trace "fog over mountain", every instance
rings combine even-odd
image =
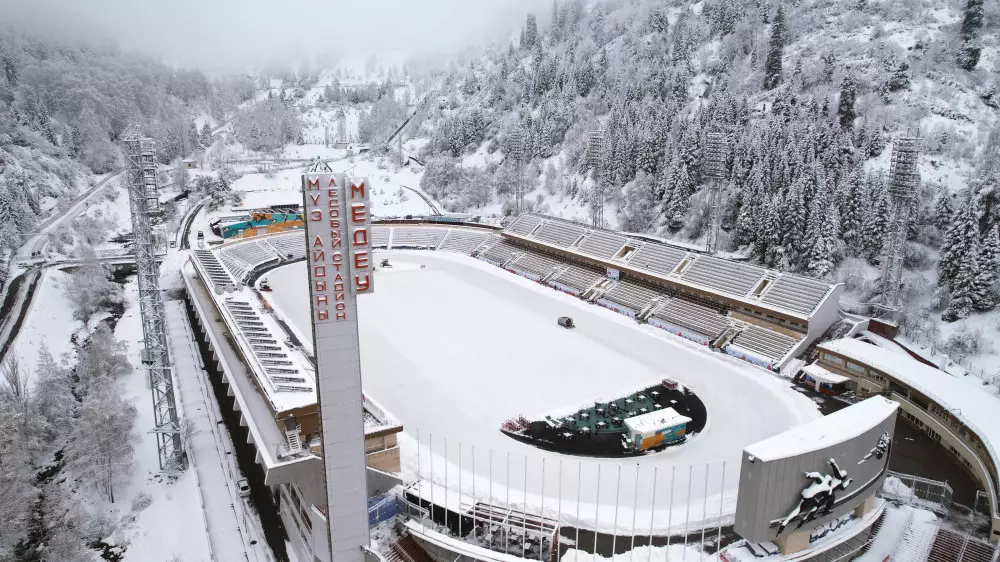
[[[280,3],[268,0],[182,0],[161,4],[115,0],[37,0],[0,0],[2,19],[15,25],[46,28],[60,35],[78,35],[90,40],[112,40],[122,47],[161,56],[169,63],[209,70],[241,70],[277,61],[302,60],[371,52],[404,51],[410,55],[423,56],[453,53],[484,41],[506,36],[521,23],[527,10],[545,11],[548,5],[537,0],[377,0],[369,2],[346,0],[293,0]]]

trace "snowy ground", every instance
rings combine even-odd
[[[135,520],[106,542],[128,545],[122,562],[160,560],[170,560],[175,556],[184,561],[210,561],[207,530],[200,515],[202,511],[193,470],[187,470],[174,482],[160,476],[155,435],[149,432],[154,427],[147,373],[141,366],[140,356],[142,327],[137,301],[138,296],[136,280],[133,276],[126,285],[124,291],[129,306],[116,326],[115,337],[128,343],[128,359],[135,369],[122,378],[126,388],[127,398],[137,406],[137,417],[134,430],[140,435],[140,442],[135,451],[135,467],[131,484],[120,494],[121,500],[112,507],[126,511],[133,498],[140,492],[148,493],[153,500],[150,506],[137,514]]]
[[[667,528],[681,529],[688,523],[717,518],[721,505],[725,515],[733,513],[742,447],[819,416],[815,404],[772,375],[713,353],[613,313],[464,256],[414,252],[383,252],[397,267],[377,273],[376,294],[361,298],[361,341],[365,388],[403,423],[409,438],[402,439],[404,471],[438,483],[422,493],[449,494],[448,503],[460,502],[457,490],[516,504],[524,503],[587,526],[610,527],[615,521],[622,530],[630,528],[634,504],[640,528]],[[706,404],[709,419],[705,430],[685,444],[654,455],[625,460],[585,459],[546,453],[514,441],[499,432],[500,422],[520,414],[543,415],[573,409],[601,398],[617,396],[655,383],[664,377],[674,378],[693,390]],[[269,273],[276,308],[311,342],[303,262]],[[573,315],[579,328],[569,332],[555,325],[556,316]],[[419,455],[414,446],[419,435]]]
[[[55,359],[60,362],[63,353],[69,353],[71,362],[76,358],[71,343],[71,336],[83,327],[81,322],[73,319],[73,307],[65,293],[70,274],[50,268],[43,273],[28,316],[22,324],[13,348],[22,368],[27,369],[29,373],[34,373],[40,347],[44,344]]]

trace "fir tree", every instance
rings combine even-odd
[[[841,85],[840,96],[838,107],[838,116],[841,127],[845,130],[851,130],[856,116],[855,111],[856,87],[852,77],[845,77]]]
[[[528,14],[526,18],[526,25],[522,33],[521,40],[521,49],[529,49],[534,47],[539,42],[538,29],[535,14]]]
[[[978,264],[978,274],[976,278],[974,291],[975,297],[973,305],[977,311],[986,311],[994,309],[1000,302],[1000,238],[995,228],[990,228],[989,232],[981,239],[979,247]]]
[[[862,231],[865,215],[866,191],[863,170],[859,165],[847,180],[847,184],[840,208],[840,216],[841,236],[847,247],[849,253],[856,255],[860,252],[860,242],[863,236]]]
[[[962,44],[959,50],[957,61],[960,68],[971,71],[977,67],[982,49],[979,39],[979,31],[982,26],[983,18],[983,0],[967,0],[961,28],[961,34]]]
[[[771,35],[769,43],[767,58],[765,63],[763,89],[770,90],[778,86],[781,82],[783,48],[784,44],[785,22],[783,8],[779,6],[772,24]]]
[[[941,318],[949,322],[959,319],[968,317],[974,306],[976,294],[976,280],[979,273],[978,262],[978,252],[968,251],[962,260],[955,277],[951,283],[951,300],[948,308]]]
[[[869,204],[862,229],[861,248],[864,256],[869,263],[876,264],[881,257],[885,235],[888,227],[888,216],[889,210],[887,196],[884,185],[878,180],[871,180],[869,187]]]
[[[200,135],[199,141],[202,146],[207,147],[212,144],[212,130],[207,120],[206,120],[202,128]]]
[[[970,196],[965,206],[957,212],[955,218],[946,232],[942,246],[938,265],[939,285],[955,291],[955,282],[959,275],[961,267],[968,262],[967,256],[977,247],[979,235],[976,199]]]
[[[954,212],[953,200],[954,196],[946,191],[941,192],[935,202],[933,220],[935,225],[939,231],[944,232],[948,229],[954,217]]]

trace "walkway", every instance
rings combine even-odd
[[[229,437],[220,426],[222,422],[217,403],[208,388],[204,372],[187,316],[183,301],[169,301],[164,303],[168,333],[177,389],[187,423],[194,427],[188,438],[188,452],[195,472],[213,559],[222,562],[266,562],[273,558],[244,499],[239,497],[235,484],[239,476]]]

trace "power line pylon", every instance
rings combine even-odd
[[[169,472],[186,470],[187,460],[184,452],[174,393],[171,362],[167,342],[164,309],[159,284],[159,275],[152,219],[160,210],[154,142],[150,139],[142,137],[137,126],[130,126],[121,138],[126,161],[125,180],[128,186],[138,285],[140,311],[143,329],[144,345],[142,360],[149,375],[155,426],[152,430],[156,435],[160,469]]]

